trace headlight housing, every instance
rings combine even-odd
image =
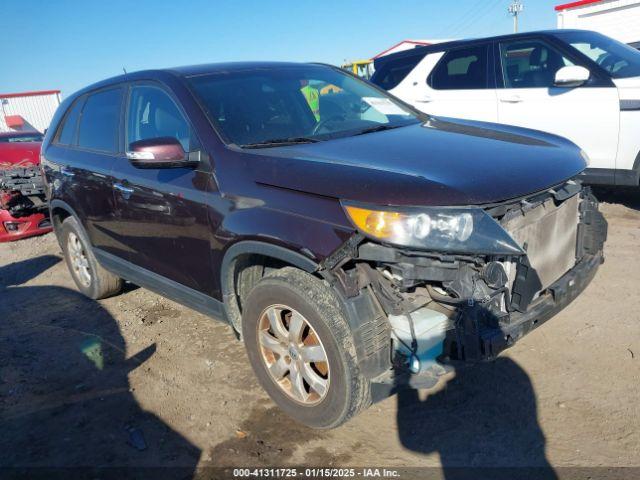
[[[350,220],[359,231],[372,238],[394,245],[450,253],[467,253],[493,255],[521,255],[526,253],[501,226],[481,208],[471,207],[372,207],[343,201],[343,206]]]
[[[586,167],[589,167],[591,163],[591,160],[589,156],[585,151],[581,149],[580,152],[581,157],[582,157],[586,164]]]

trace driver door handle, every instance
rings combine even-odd
[[[71,171],[68,167],[64,166],[62,166],[60,170],[60,173],[65,176],[70,177],[76,176],[75,175],[75,173]]]
[[[433,98],[431,96],[425,95],[415,99],[417,100],[414,100],[419,103],[428,103],[433,102]]]
[[[513,95],[509,96],[501,97],[500,100],[503,103],[519,103],[523,102],[523,98],[518,95]]]
[[[125,199],[129,199],[129,198],[134,191],[134,189],[126,186],[121,183],[114,183],[113,186],[114,190],[118,191],[122,196]]]

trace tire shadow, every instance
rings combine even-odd
[[[592,190],[598,201],[615,204],[620,204],[629,208],[637,210],[640,210],[640,187],[599,187],[593,186]]]
[[[53,286],[24,286],[24,284],[60,261],[59,257],[44,256],[0,267],[0,426],[0,469],[6,474],[23,472],[23,479],[43,475],[47,478],[66,478],[93,475],[100,478],[192,478],[200,456],[200,450],[159,418],[139,405],[130,387],[128,373],[137,368],[150,369],[145,363],[155,352],[154,343],[131,357],[116,320],[98,303],[70,289]]]

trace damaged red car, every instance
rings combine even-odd
[[[5,242],[47,233],[52,230],[47,207],[39,165],[40,149],[43,137],[42,133],[35,131],[25,131],[21,132],[0,132],[0,242]]]

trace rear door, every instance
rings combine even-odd
[[[398,91],[397,95],[423,112],[435,115],[493,122],[497,122],[497,101],[493,70],[489,68],[491,51],[488,44],[476,44],[430,54],[425,57],[402,83]]]
[[[59,133],[59,137],[54,142],[64,146],[64,154],[61,159],[60,176],[62,193],[61,197],[74,208],[85,228],[93,246],[118,256],[126,256],[122,245],[112,229],[115,211],[112,189],[113,179],[111,175],[113,164],[120,150],[119,125],[124,92],[123,87],[117,86],[93,92],[79,99],[71,108]]]
[[[135,265],[191,288],[209,294],[213,278],[210,259],[210,236],[205,193],[211,186],[212,178],[208,164],[193,168],[137,168],[123,155],[118,159],[114,168],[114,192],[117,204],[118,218],[117,227],[118,233],[130,250],[129,260]],[[200,145],[186,116],[172,95],[160,83],[145,83],[132,84],[128,97],[128,104],[124,125],[125,151],[132,142],[163,137],[172,137],[178,139],[186,152],[198,153]]]
[[[570,65],[580,65],[580,60],[543,38],[533,38],[501,42],[498,46],[499,67],[502,77],[500,81],[502,87],[498,91],[498,118],[500,123],[520,126],[553,133],[567,138],[586,151],[591,160],[590,168],[615,168],[619,129],[619,101],[617,89],[609,82],[599,82],[594,78],[585,85],[577,88],[558,87],[554,85],[555,74],[560,68]]]

